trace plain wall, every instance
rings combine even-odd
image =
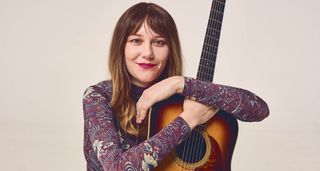
[[[82,95],[86,87],[108,78],[107,57],[110,39],[116,22],[121,14],[129,7],[139,1],[127,0],[91,0],[28,0],[0,0],[0,74],[1,78],[0,121],[0,152],[1,170],[17,171],[22,170],[30,171],[41,170],[51,171],[62,170],[85,170],[85,162],[82,150],[83,134]],[[320,84],[319,70],[320,62],[320,0],[267,0],[228,0],[226,4],[214,81],[218,83],[245,88],[259,95],[270,105],[270,116],[261,123],[249,123],[239,122],[240,127],[239,136],[233,158],[232,168],[236,171],[255,171],[284,170],[297,171],[304,170],[313,171],[320,170],[320,157],[318,144],[320,144],[320,94],[319,90]],[[172,13],[178,27],[184,55],[184,75],[195,78],[211,4],[211,0],[193,1],[152,0]]]

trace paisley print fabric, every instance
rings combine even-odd
[[[180,143],[187,138],[191,131],[187,123],[179,116],[174,120],[165,128],[149,139],[141,142],[140,144],[136,144],[136,137],[127,134],[118,126],[118,122],[113,113],[110,105],[112,94],[112,85],[110,80],[101,82],[86,89],[83,98],[84,126],[84,153],[87,163],[87,171],[114,170],[126,170],[131,171],[146,170],[150,170],[155,167]],[[229,113],[236,118],[243,121],[260,121],[269,115],[268,105],[260,98],[249,91],[238,88],[200,81],[192,78],[185,77],[185,86],[182,95],[195,100],[201,103],[214,106]],[[132,85],[132,97],[137,100],[145,89]]]
[[[250,122],[255,121],[260,121],[268,116],[269,110],[267,105],[261,98],[254,94],[246,90],[238,88],[210,83],[190,78],[185,78],[185,88],[183,94],[185,96],[193,99],[199,102],[212,106],[214,106],[231,114],[236,118],[242,121]]]

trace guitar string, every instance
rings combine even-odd
[[[197,150],[195,158],[196,160],[192,160],[194,161],[198,161],[199,158],[201,157],[200,154],[203,149],[202,146],[203,143],[201,143],[202,131],[200,128],[202,127],[200,126],[199,126],[197,131],[198,131],[197,137],[196,141],[197,141],[196,149],[197,147],[196,151]],[[214,14],[214,12],[212,8],[213,8],[215,7],[211,7],[210,15],[208,24],[209,28],[210,28],[211,25],[211,21],[210,20]],[[208,34],[210,35],[211,30],[212,29],[208,29],[206,34],[208,35]],[[214,0],[212,5],[214,6],[215,2],[216,3]],[[206,50],[206,46],[204,46],[204,50]],[[209,68],[206,68],[202,67],[204,69],[202,70],[207,69]],[[202,63],[203,65],[203,60]],[[205,73],[207,72],[202,72]],[[213,12],[213,14],[211,13]],[[206,38],[208,38],[207,36]],[[205,41],[207,41],[206,39]]]
[[[198,155],[196,154],[194,154],[195,142],[198,138],[197,133],[198,126],[196,126],[194,130],[194,137],[189,141],[191,141],[190,145],[191,143],[190,150],[189,151],[194,153],[191,153],[191,155],[189,155],[189,161],[192,162],[194,161],[194,156]]]
[[[188,161],[196,161],[193,157],[193,155],[187,155],[190,152],[194,150],[188,150],[185,153],[186,149],[185,148],[188,147],[187,149],[190,149],[190,143],[191,143],[191,149],[199,147],[199,142],[201,142],[200,148],[197,148],[198,150],[195,157],[197,158],[195,159],[200,159],[201,155],[200,151],[203,149],[203,145],[204,141],[201,141],[202,133],[205,129],[204,125],[200,127],[196,127],[195,130],[197,130],[198,134],[195,134],[196,138],[191,137],[192,135],[191,133],[190,137],[187,140],[187,142],[185,142],[184,147],[182,158],[184,160],[186,154],[187,156],[187,157],[192,156],[192,158],[191,160],[189,159]],[[209,71],[205,72],[201,72],[197,74],[202,78],[207,80],[203,80],[205,81],[210,81],[213,77],[212,75],[210,79],[210,70],[211,71],[213,76],[213,68],[212,70],[204,68],[205,67],[199,67],[200,71],[203,70],[209,70]],[[214,5],[215,5],[213,8],[214,11],[222,9],[218,7],[218,5],[219,1],[214,1]],[[214,42],[215,37],[212,38],[210,35],[208,39],[208,44],[213,44],[214,46],[215,42]],[[214,27],[208,26],[212,29],[207,29],[211,36],[212,35],[214,36]],[[211,17],[210,15],[210,19],[212,19],[214,23],[215,21],[214,15],[218,13],[216,12],[214,12],[212,16],[214,17]],[[220,2],[222,4],[222,8],[224,8],[224,1]],[[197,143],[191,142],[196,139],[197,141]],[[218,31],[222,27],[218,25]],[[218,40],[219,40],[219,33],[217,34],[218,38],[215,38]],[[206,53],[206,54],[203,55],[206,56],[211,55]],[[217,16],[216,16],[218,20],[218,22],[220,18]],[[195,147],[194,148],[194,144],[197,144],[197,146]],[[213,30],[213,32],[210,33],[210,30]],[[209,25],[211,25],[211,22],[209,22]],[[222,19],[220,23],[221,24],[222,23]],[[201,64],[201,59],[200,61],[200,66]],[[182,163],[186,163],[186,164],[188,163],[184,162]],[[218,24],[220,24],[219,23],[215,23]],[[215,45],[217,46],[219,44]],[[202,63],[203,65],[203,60]],[[209,72],[209,74],[207,73],[208,72]],[[219,43],[218,41],[217,42],[218,43]]]
[[[186,144],[187,144],[189,139],[191,138],[192,134],[190,134],[186,140],[185,140],[183,148],[182,160],[183,162],[182,163],[182,167],[179,169],[183,170],[181,169],[185,168],[186,164],[187,166],[186,162],[184,162],[186,154],[186,150],[187,146]]]
[[[191,133],[191,134],[187,140],[187,144],[186,142],[187,145],[184,146],[187,148],[186,153],[185,160],[188,161],[190,156],[191,156],[190,152],[190,148],[191,140],[194,138],[192,132]],[[188,165],[188,162],[184,162],[185,166]]]
[[[194,132],[195,137],[191,140],[192,142],[191,149],[188,151],[192,151],[193,153],[193,155],[189,156],[188,155],[189,159],[191,157],[191,160],[190,159],[187,161],[193,162],[196,161],[195,159],[194,161],[194,157],[197,159],[199,154],[198,154],[200,150],[201,149],[197,148],[197,152],[195,152],[196,149],[195,148],[200,146],[198,146],[199,142],[199,139],[198,141],[199,137],[198,134],[201,134],[201,131],[197,131],[199,127],[196,127],[193,132]],[[206,69],[201,65],[203,64],[203,60],[200,60],[200,71]],[[206,72],[200,72],[200,74],[199,75],[203,77],[204,75],[202,74]],[[211,12],[210,17],[212,16],[212,8],[210,12],[210,14]],[[204,51],[206,47],[207,46],[204,46]],[[209,25],[210,23],[210,18],[209,20]],[[193,141],[197,141],[197,143],[196,143]],[[208,31],[210,30],[208,27]],[[209,32],[205,33],[208,34],[208,33]],[[189,148],[190,148],[189,146],[188,150]]]
[[[191,146],[189,151],[193,151],[193,155],[188,156],[190,162],[196,162],[200,160],[203,153],[201,153],[203,148],[202,133],[204,129],[203,129],[202,125],[195,127],[194,134],[195,132],[194,136],[196,136],[191,139]],[[212,32],[210,28],[212,28],[212,21],[215,21],[211,18],[215,15],[215,10],[217,3],[217,1],[213,1],[212,7],[211,8],[209,20],[208,25],[209,26],[206,34],[207,36],[205,42],[210,40],[211,37],[209,36],[208,38],[208,35],[212,34]],[[200,72],[200,74],[199,74],[202,78],[207,79],[204,81],[208,81],[210,79],[208,74],[206,73],[208,72]],[[206,68],[202,66],[203,62],[203,61],[204,60],[200,61],[200,68],[205,71],[211,68]],[[205,57],[209,54],[205,53],[204,52],[204,57]],[[206,50],[206,46],[204,46],[204,50]]]
[[[202,149],[208,150],[202,146],[206,145],[205,139],[203,138],[202,140],[203,134],[203,133],[205,130],[206,129],[204,125],[201,125],[197,127],[198,134],[196,134],[197,138],[196,138],[198,142],[197,143],[197,150],[195,158],[196,160],[193,159],[192,161],[198,161],[203,155],[203,153],[201,153]],[[224,8],[224,3],[222,2],[218,3],[220,2],[218,0],[214,2],[213,12],[212,16],[210,16],[209,20],[211,19],[212,21],[208,23],[209,27],[210,28],[214,28],[214,24],[218,24],[217,21],[218,20],[219,21],[219,18],[221,21],[220,23],[222,23],[221,17],[221,19],[216,15],[219,15],[217,11],[219,11]],[[219,45],[214,43],[219,43],[218,41],[219,39],[219,32],[217,36],[218,36],[217,41],[217,42],[213,42],[215,41],[215,37],[214,30],[210,29],[208,29],[209,37],[207,41],[206,39],[208,45],[213,45],[213,47],[217,47]],[[209,80],[214,78],[213,77],[213,71],[214,67],[213,65],[212,70],[209,69],[211,68],[203,68],[212,72],[212,74],[211,79],[210,76],[211,74],[205,74],[207,80],[205,81],[211,81]],[[218,30],[221,30],[221,26],[218,25]],[[212,52],[213,55],[216,55],[216,53]],[[214,57],[213,60],[217,57],[215,56],[213,56]],[[208,72],[203,72],[203,73],[207,73]],[[207,54],[205,55],[209,55],[211,54]],[[217,18],[217,20],[216,20],[215,18]],[[208,56],[211,57],[212,57],[212,56]],[[199,144],[200,142],[200,146]]]
[[[182,167],[179,169],[183,170],[184,167],[185,169],[188,164],[189,163],[185,162],[186,158],[185,160],[186,156],[188,156],[188,150],[185,149],[188,149],[189,145],[186,144],[189,144],[190,140],[192,137],[192,131],[191,133],[185,141],[183,146],[182,159]]]
[[[202,150],[204,149],[206,150],[208,149],[204,148],[205,143],[204,140],[203,133],[205,129],[205,127],[204,125],[200,125],[197,130],[198,132],[198,134],[195,134],[198,136],[196,140],[197,141],[196,146],[197,146],[197,150],[195,158],[193,161],[197,161],[202,159],[201,157],[203,156],[203,152],[207,152]],[[213,5],[210,14],[211,12],[208,24],[209,28],[206,34],[211,36],[207,36],[208,40],[207,38],[206,42],[208,45],[212,45],[210,41],[210,39],[213,32],[212,33],[212,29],[210,29],[214,24],[214,16],[216,15],[217,1],[213,1]],[[205,81],[210,81],[210,77],[208,76],[211,74],[207,74],[205,75],[207,80]],[[210,71],[211,67],[207,67],[203,69],[205,69],[208,71],[203,73],[211,72]],[[205,56],[210,55],[210,53],[208,55],[206,52]],[[209,52],[211,51],[207,51]],[[213,54],[214,56],[214,53]]]
[[[182,164],[181,171],[183,167],[184,169],[187,164],[185,163],[187,162],[184,162],[186,154],[186,150],[187,146],[186,144],[187,144],[189,139],[191,138],[192,134],[192,132],[185,141],[184,143],[182,155],[182,162],[183,160]]]
[[[201,148],[198,148],[198,155],[200,155],[201,150],[202,151],[204,144],[204,142],[200,140],[199,139],[198,146],[199,147]],[[212,11],[213,9],[212,13],[213,12],[212,16],[210,16],[210,19],[214,18],[215,14],[216,14],[216,10],[215,12],[217,2],[215,1],[214,0],[214,4],[212,8],[213,8]],[[202,127],[202,129],[200,129],[199,134],[200,137],[203,137],[203,132],[205,128],[206,127]],[[211,20],[208,24],[210,28],[212,28],[213,23],[214,24]],[[208,29],[208,34],[211,35],[212,35],[212,30],[213,29]],[[209,42],[206,43],[209,45],[211,45],[211,43]],[[198,156],[199,159],[201,156]],[[209,82],[209,78],[207,78],[208,80]],[[205,40],[208,41],[210,40]],[[209,67],[208,69],[210,69]],[[200,146],[199,144],[200,142]],[[207,150],[206,148],[205,150]]]

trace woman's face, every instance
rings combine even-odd
[[[125,60],[126,66],[128,71],[131,76],[132,83],[138,86],[146,87],[151,85],[161,74],[166,64],[169,54],[169,48],[164,37],[161,36],[156,33],[148,26],[146,22],[144,22],[137,32],[133,35],[129,35],[125,47]]]

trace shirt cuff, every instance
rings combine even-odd
[[[184,88],[182,94],[185,98],[193,100],[197,100],[196,99],[193,95],[196,90],[195,87],[196,89],[195,82],[194,84],[195,79],[188,77],[184,77],[185,82],[184,84]]]

